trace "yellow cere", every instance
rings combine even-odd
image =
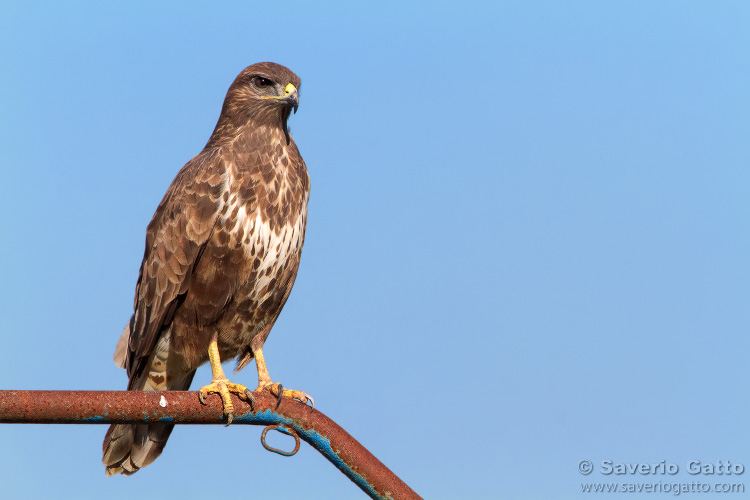
[[[285,92],[284,96],[258,96],[264,99],[280,99],[289,95],[295,92],[297,92],[297,88],[291,83],[289,83],[285,88]]]

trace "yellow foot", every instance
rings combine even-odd
[[[265,385],[261,384],[257,387],[256,391],[266,391],[278,398],[275,408],[278,408],[281,402],[282,395],[299,401],[306,405],[309,400],[311,406],[314,410],[314,401],[312,397],[305,392],[294,390],[284,389],[281,383],[270,383]]]
[[[205,395],[215,393],[219,394],[222,400],[224,413],[227,418],[227,426],[231,425],[234,414],[234,410],[230,395],[230,393],[236,393],[240,399],[248,402],[252,408],[254,407],[255,399],[251,391],[243,385],[229,382],[227,379],[221,379],[217,380],[213,380],[211,384],[204,386],[199,389],[199,398],[201,403],[205,405]]]

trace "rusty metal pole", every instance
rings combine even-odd
[[[0,423],[65,424],[94,424],[163,422],[177,424],[225,424],[220,399],[212,396],[207,398],[205,406],[200,403],[197,392],[183,391],[150,392],[132,391],[22,391],[0,390]],[[373,499],[408,500],[422,500],[417,494],[348,433],[321,412],[286,397],[276,410],[276,400],[267,394],[255,393],[255,409],[232,395],[235,412],[233,424],[274,425],[291,430],[323,455]]]

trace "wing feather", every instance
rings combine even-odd
[[[154,347],[163,331],[171,322],[175,310],[190,287],[191,273],[197,264],[217,222],[222,202],[221,194],[226,187],[225,165],[217,151],[204,151],[184,166],[177,175],[158,207],[147,229],[146,246],[137,284],[134,303],[134,315],[131,323],[126,366],[131,385],[139,378]]]

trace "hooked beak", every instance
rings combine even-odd
[[[279,97],[277,98],[293,108],[296,115],[299,104],[299,97],[297,88],[293,84],[289,83],[285,88],[284,97]],[[287,125],[286,118],[283,121],[283,130],[286,138],[287,146],[290,142],[290,138]]]
[[[293,84],[289,83],[285,88],[284,97],[280,99],[289,104],[294,110],[295,115],[299,105],[299,96],[297,88]]]

